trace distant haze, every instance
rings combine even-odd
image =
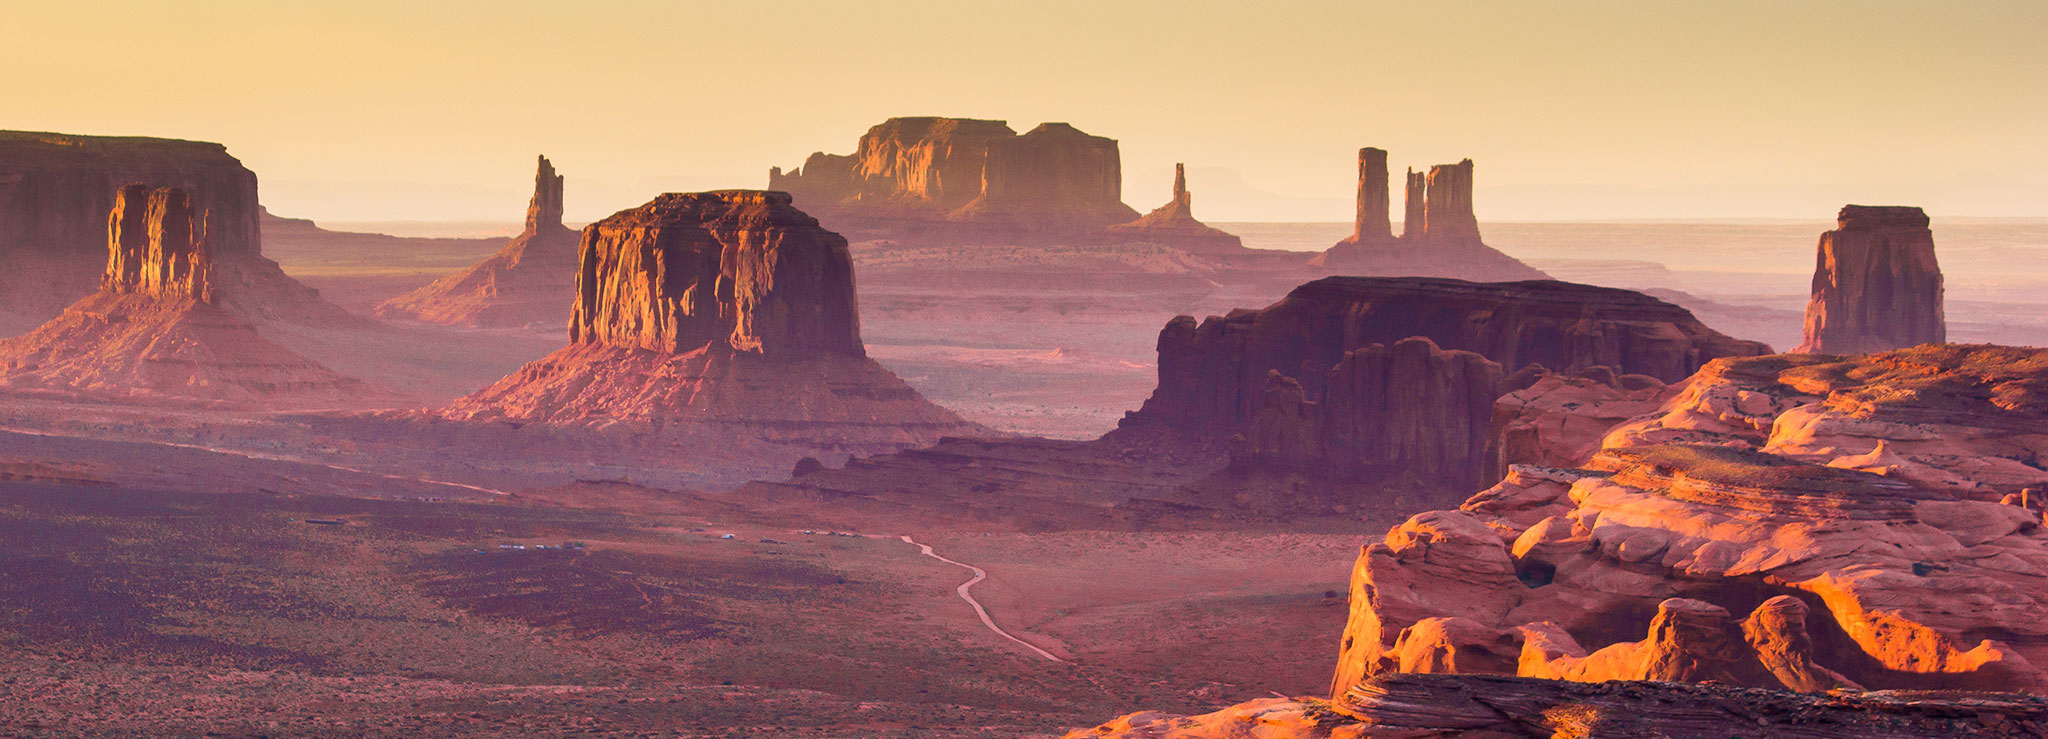
[[[1197,215],[1210,220],[1348,220],[1358,146],[1388,148],[1393,169],[1475,158],[1481,220],[1762,217],[1825,220],[1844,202],[1917,204],[1940,216],[2048,216],[2048,2],[2016,1],[1664,2],[926,2],[889,0],[758,3],[451,1],[443,2],[117,2],[12,4],[0,32],[0,128],[218,140],[262,177],[264,201],[277,213],[328,221],[517,220],[530,188],[534,154],[546,152],[568,179],[568,218],[588,221],[670,191],[764,186],[768,166],[797,166],[810,151],[850,152],[865,128],[893,115],[941,115],[1006,119],[1019,132],[1049,119],[1122,141],[1128,203],[1144,211],[1166,200],[1172,163],[1188,162]]]

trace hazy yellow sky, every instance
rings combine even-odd
[[[1164,200],[1172,162],[1187,161],[1198,214],[1210,220],[1348,220],[1357,147],[1389,148],[1394,168],[1475,158],[1480,218],[1827,217],[1844,201],[1918,203],[1938,215],[2048,215],[2048,1],[1770,2],[1279,2],[921,2],[634,2],[630,1],[0,2],[0,128],[219,140],[262,177],[264,201],[276,212],[325,220],[518,219],[530,184],[533,154],[545,152],[567,176],[570,219],[592,219],[667,191],[763,186],[769,165],[793,166],[813,150],[848,152],[865,128],[891,115],[943,115],[1007,119],[1018,131],[1054,119],[1122,141],[1128,203],[1145,210]]]

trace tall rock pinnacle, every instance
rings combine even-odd
[[[564,177],[557,174],[545,155],[540,155],[538,161],[535,188],[526,216],[525,233],[535,234],[545,230],[563,230],[563,207]]]
[[[1404,216],[1402,238],[1420,238],[1425,231],[1426,174],[1407,169],[1404,199]]]
[[[1386,151],[1375,148],[1360,148],[1358,158],[1359,172],[1353,240],[1357,242],[1391,239],[1389,176]]]
[[[1173,186],[1173,201],[1185,207],[1191,205],[1189,195],[1187,190],[1184,163],[1175,163],[1175,178]]]
[[[1473,208],[1473,162],[1468,158],[1454,165],[1435,165],[1430,168],[1427,175],[1423,217],[1423,236],[1433,240],[1479,239],[1479,233]]]
[[[1838,228],[1820,236],[1817,264],[1805,320],[1804,339],[1797,353],[1863,354],[1945,341],[1943,279],[1935,254],[1928,216],[1918,207],[1846,205],[1838,214]]]

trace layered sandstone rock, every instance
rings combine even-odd
[[[945,435],[975,434],[984,430],[931,403],[867,357],[860,339],[852,269],[845,241],[793,206],[790,195],[757,190],[666,195],[593,224],[584,231],[569,346],[437,412],[439,418],[466,421],[498,421],[727,444],[756,456],[786,456],[758,463],[783,469],[818,449],[865,453],[928,444]],[[755,442],[790,445],[780,452],[754,450]]]
[[[107,217],[120,190],[133,182],[178,188],[187,194],[196,212],[208,214],[209,244],[217,255],[256,255],[260,248],[256,177],[219,144],[138,137],[99,137],[27,132],[0,132],[0,310],[15,312],[37,321],[51,318],[69,304],[94,291],[105,266]]]
[[[2048,535],[2035,502],[2048,474],[2030,462],[2047,449],[2048,351],[2002,347],[1935,345],[1863,357],[1784,355],[1716,360],[1657,411],[1608,432],[1601,452],[1570,470],[1516,465],[1500,483],[1454,510],[1420,514],[1360,555],[1336,684],[1339,692],[1373,674],[1456,665],[1455,670],[1575,679],[1703,679],[1806,691],[1836,686],[2043,689],[2048,677]]]
[[[1389,674],[1358,685],[1333,701],[1266,697],[1201,715],[1185,716],[1152,711],[1129,714],[1091,729],[1071,731],[1064,739],[1504,739],[1526,737],[1683,738],[1771,737],[1775,739],[1944,739],[1948,737],[2037,737],[2048,733],[2048,700],[2020,694],[1852,692],[1809,694],[1714,685],[1626,681],[1586,683],[1481,675]]]
[[[1512,465],[1525,464],[1552,467],[1568,467],[1582,463],[1598,451],[1606,434],[1617,426],[1656,410],[1682,388],[1645,375],[1618,375],[1606,367],[1595,367],[1576,373],[1552,373],[1535,364],[1516,372],[1504,381],[1504,394],[1494,402],[1492,427],[1481,485],[1493,485],[1505,477]]]
[[[1847,205],[1838,214],[1838,228],[1821,236],[1800,352],[1846,354],[1878,352],[1946,340],[1942,280],[1927,216],[1917,207]]]
[[[1388,345],[1374,344],[1348,352],[1312,384],[1322,389],[1319,401],[1306,400],[1301,382],[1270,371],[1263,406],[1231,449],[1231,466],[1238,470],[1281,471],[1343,481],[1385,481],[1404,479],[1446,486],[1474,486],[1479,480],[1501,373],[1500,365],[1472,352],[1442,350],[1425,337],[1409,337]]]
[[[137,401],[193,401],[274,407],[315,404],[368,394],[363,385],[264,339],[247,319],[227,306],[216,281],[213,243],[203,215],[194,211],[192,196],[179,188],[120,187],[106,220],[107,253],[101,288],[29,334],[0,342],[0,387],[15,393],[77,395]]]
[[[206,236],[217,306],[254,320],[333,327],[361,327],[366,323],[321,300],[317,292],[286,276],[276,264],[262,256],[256,177],[219,144],[151,138],[78,136],[46,133],[0,132],[0,311],[40,323],[58,314],[65,306],[94,291],[107,263],[107,220],[120,190],[133,183],[181,189]]]
[[[1108,227],[1111,234],[1128,240],[1166,245],[1197,253],[1240,250],[1244,247],[1239,237],[1201,223],[1192,216],[1191,196],[1186,186],[1184,165],[1176,163],[1171,201],[1137,220]]]
[[[479,327],[516,327],[559,324],[566,319],[575,298],[578,234],[562,224],[564,181],[544,155],[539,158],[534,192],[526,216],[526,229],[492,257],[412,292],[383,302],[374,311],[380,317]]]
[[[1198,323],[1190,316],[1175,317],[1159,334],[1159,385],[1141,409],[1126,416],[1124,426],[1159,425],[1226,435],[1246,427],[1263,405],[1268,372],[1299,379],[1309,400],[1321,402],[1329,390],[1327,379],[1348,353],[1375,344],[1391,344],[1414,335],[1426,338],[1442,349],[1472,352],[1506,367],[1535,363],[1569,372],[1604,366],[1669,381],[1682,379],[1715,357],[1763,355],[1762,344],[1732,339],[1701,324],[1683,309],[1632,291],[1547,281],[1489,284],[1430,278],[1330,277],[1303,285],[1263,310],[1240,310]]]
[[[1002,121],[922,117],[893,118],[868,130],[853,155],[812,154],[803,167],[784,173],[780,168],[770,169],[769,188],[790,193],[801,207],[854,238],[944,242],[969,239],[1000,243],[1091,242],[1104,239],[1104,227],[1133,220],[1139,215],[1121,202],[1121,161],[1116,140],[1085,134],[1066,123],[1044,123],[1020,137]]]
[[[1453,165],[1435,165],[1425,173],[1407,172],[1405,213],[1401,237],[1393,238],[1388,218],[1386,151],[1369,148],[1360,150],[1360,177],[1354,233],[1308,261],[1310,266],[1324,272],[1350,275],[1433,276],[1489,281],[1547,279],[1547,275],[1481,242],[1473,205],[1473,162],[1468,159]]]

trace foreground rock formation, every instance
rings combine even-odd
[[[1803,342],[1796,351],[1855,355],[1946,341],[1942,279],[1927,216],[1917,207],[1847,205],[1840,210],[1837,229],[1821,235],[1811,297],[1807,308]]]
[[[1630,679],[1689,680],[1802,690],[1836,687],[2042,690],[2048,676],[2048,540],[2036,491],[2048,485],[2048,473],[2031,462],[2047,449],[2048,351],[2002,347],[1935,345],[1870,356],[1779,355],[1715,360],[1655,412],[1611,430],[1597,456],[1567,469],[1516,465],[1503,481],[1454,510],[1419,514],[1364,550],[1354,571],[1351,620],[1344,636],[1334,690],[1339,695],[1373,675],[1396,671],[1508,674],[1581,680]]]
[[[1186,186],[1184,165],[1176,163],[1171,201],[1136,221],[1112,226],[1108,229],[1111,234],[1128,240],[1167,245],[1196,253],[1221,251],[1226,252],[1244,249],[1239,237],[1209,226],[1195,219],[1192,213],[1191,196]]]
[[[547,158],[541,155],[523,232],[492,257],[423,287],[379,304],[375,312],[379,317],[488,328],[558,325],[565,320],[574,297],[578,236],[562,223],[564,178],[557,174]]]
[[[1359,179],[1354,233],[1310,260],[1309,265],[1326,273],[1351,275],[1432,276],[1487,281],[1545,279],[1549,276],[1482,243],[1473,207],[1473,162],[1468,159],[1457,164],[1432,166],[1426,173],[1408,172],[1406,179],[1406,201],[1402,235],[1394,237],[1388,217],[1389,204],[1387,151],[1369,147],[1359,151]]]
[[[436,413],[447,420],[508,422],[602,431],[607,434],[670,434],[745,443],[764,441],[839,451],[870,451],[928,444],[944,435],[977,433],[981,429],[932,404],[864,355],[846,241],[794,207],[786,194],[756,190],[664,195],[639,208],[620,212],[585,229],[581,248],[569,346]],[[794,457],[774,463],[787,470]]]
[[[366,394],[362,383],[335,373],[262,337],[244,316],[223,306],[241,283],[219,281],[209,216],[196,208],[192,196],[180,188],[120,187],[105,222],[107,256],[101,288],[29,334],[0,342],[0,387],[15,393],[75,395],[138,401],[203,402],[265,406],[313,404]]]
[[[1341,277],[1310,282],[1264,310],[1240,310],[1198,323],[1190,316],[1177,317],[1159,333],[1158,387],[1140,409],[1127,415],[1114,435],[1135,436],[1169,431],[1195,442],[1229,439],[1230,472],[1239,477],[1274,475],[1432,491],[1419,505],[1457,501],[1482,484],[1501,457],[1585,442],[1579,424],[1552,423],[1539,437],[1522,432],[1512,448],[1495,445],[1496,399],[1513,388],[1504,383],[1504,366],[1557,367],[1560,371],[1632,375],[1631,386],[1681,379],[1714,357],[1761,355],[1768,348],[1720,335],[1677,307],[1635,292],[1556,282],[1474,283],[1446,279]],[[1221,485],[1246,504],[1288,497],[1233,479]],[[1383,491],[1325,490],[1311,495],[1348,503],[1383,498]]]
[[[1020,136],[1003,121],[928,117],[893,118],[868,130],[853,155],[812,154],[800,168],[785,173],[779,168],[770,169],[769,189],[791,193],[800,207],[857,240],[886,239],[917,242],[970,240],[988,243],[1055,243],[1100,241],[1105,227],[1134,220],[1138,214],[1121,202],[1121,158],[1116,140],[1088,135],[1065,123],[1045,123]]]
[[[353,322],[346,313],[320,300],[316,292],[285,276],[275,263],[262,257],[256,177],[219,144],[138,137],[96,137],[46,133],[0,132],[0,312],[32,324],[52,318],[68,305],[95,290],[106,265],[107,220],[120,190],[133,182],[183,190],[204,228],[216,286],[234,286],[219,295],[220,306],[252,318],[334,326]]]
[[[1770,737],[1788,739],[1933,739],[1951,737],[2048,737],[2048,700],[2016,694],[1933,692],[1841,692],[1823,695],[1665,682],[1609,682],[1593,684],[1480,675],[1389,674],[1354,687],[1334,701],[1279,698],[1260,699],[1194,717],[1142,711],[1090,729],[1070,732],[1065,739],[1324,739],[1578,737],[1720,739],[1731,737]]]

